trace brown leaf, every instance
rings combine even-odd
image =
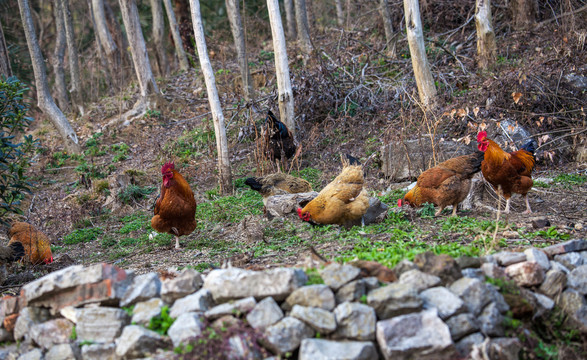
[[[474,115],[477,116],[478,113],[480,109],[478,108],[480,107],[475,107],[473,110]]]
[[[516,105],[519,101],[522,96],[522,93],[517,92],[513,92],[512,95],[513,99]]]

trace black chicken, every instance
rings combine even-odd
[[[297,147],[292,134],[284,123],[278,120],[272,112],[273,111],[269,110],[263,126],[263,137],[265,144],[266,155],[273,160],[281,160],[282,156],[282,151],[287,159],[291,158],[295,153]]]

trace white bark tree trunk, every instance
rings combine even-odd
[[[298,39],[302,52],[306,55],[310,55],[312,48],[312,44],[310,39],[309,30],[306,2],[305,0],[295,0],[296,17],[297,31],[298,35]]]
[[[294,4],[294,0],[284,0],[284,6],[286,15],[287,33],[289,38],[292,39],[297,39],[296,22],[295,9]]]
[[[476,0],[476,12],[475,16],[477,36],[477,45],[478,65],[480,69],[485,69],[492,65],[496,58],[496,46],[495,35],[492,24],[491,4],[490,0]]]
[[[108,65],[108,63],[103,50],[102,46],[101,46],[94,14],[92,4],[92,0],[87,0],[88,10],[89,10],[92,23],[92,28],[94,32],[95,44],[99,59],[101,64],[102,69],[110,97],[114,94],[112,84],[112,80]]]
[[[161,0],[151,0],[151,10],[153,23],[152,34],[155,46],[158,74],[162,77],[166,76],[169,70],[168,66],[165,43],[165,24],[161,4]]]
[[[150,95],[158,92],[158,88],[153,75],[146,47],[139,19],[138,11],[135,0],[119,0],[123,20],[126,30],[132,57],[137,78],[139,83],[141,95],[144,99]]]
[[[47,115],[54,125],[61,136],[68,151],[76,153],[80,153],[80,148],[78,138],[64,114],[56,105],[49,91],[49,87],[46,72],[44,66],[44,61],[35,31],[28,0],[18,0],[19,7],[32,64],[35,78],[35,83],[37,91],[38,103],[39,108]]]
[[[115,74],[119,72],[120,64],[120,58],[118,48],[112,37],[112,36],[108,28],[103,0],[92,0],[92,9],[96,23],[97,35],[101,46],[105,53],[108,60],[110,74]]]
[[[285,38],[279,8],[278,0],[267,0],[267,4],[271,26],[274,52],[276,73],[279,97],[280,118],[286,125],[295,137],[296,129],[295,123],[294,102],[293,94],[289,72]]]
[[[388,0],[380,0],[380,6],[379,10],[383,21],[386,38],[386,46],[388,55],[392,58],[396,58],[396,38],[394,32],[392,20],[391,15],[389,8]]]
[[[406,23],[407,35],[412,62],[416,82],[418,89],[421,102],[427,107],[433,105],[436,95],[436,90],[434,82],[426,55],[418,0],[404,0],[404,7]]]
[[[189,63],[184,49],[183,44],[179,30],[179,28],[172,5],[170,0],[164,0],[164,2],[172,36],[174,41],[180,67],[181,70],[186,71],[189,69]]]
[[[52,65],[55,78],[55,91],[58,104],[61,109],[66,112],[69,111],[69,100],[67,92],[67,88],[64,69],[64,61],[66,46],[66,38],[64,20],[64,13],[62,9],[62,1],[56,1],[53,5],[53,10],[55,21],[56,33],[55,48],[53,54]]]
[[[197,49],[201,68],[204,75],[210,105],[214,124],[218,156],[218,161],[220,192],[224,194],[228,193],[232,191],[232,178],[229,159],[228,145],[223,114],[216,86],[214,73],[208,56],[201,16],[199,0],[190,0],[191,15]]]
[[[0,75],[4,75],[4,76],[8,77],[12,76],[12,71],[10,63],[10,60],[5,40],[2,28],[2,24],[0,21]]]
[[[337,17],[337,22],[340,27],[343,27],[344,25],[344,13],[343,9],[342,0],[335,0],[336,9]]]
[[[81,77],[77,47],[75,41],[75,36],[72,22],[72,18],[68,0],[59,0],[61,3],[61,9],[63,12],[63,16],[66,36],[70,71],[71,82],[70,87],[74,108],[77,108],[78,112],[83,115],[84,111],[81,93],[83,91]]]
[[[246,100],[249,101],[254,97],[253,92],[252,82],[249,71],[243,26],[240,13],[239,0],[226,0],[226,5],[236,50],[238,62],[241,74],[243,90],[243,94]]]

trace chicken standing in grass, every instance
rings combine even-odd
[[[269,196],[298,193],[309,192],[313,190],[309,182],[303,179],[299,178],[283,173],[275,173],[260,177],[253,177],[245,179],[245,184],[251,187],[251,189],[260,193],[263,197],[263,202],[265,206]]]
[[[179,249],[179,236],[191,234],[196,229],[197,223],[195,218],[196,208],[196,201],[193,193],[188,183],[178,171],[174,169],[174,164],[171,162],[164,164],[161,170],[163,181],[161,188],[161,193],[155,204],[154,215],[151,221],[152,228],[159,232],[169,233],[175,236],[176,243],[174,248]]]

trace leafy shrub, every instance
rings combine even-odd
[[[33,139],[32,135],[22,135],[34,119],[27,116],[28,106],[24,101],[24,94],[28,89],[15,77],[8,78],[0,77],[0,222],[6,224],[5,215],[9,213],[23,214],[19,204],[24,197],[24,193],[30,193],[33,185],[25,174],[26,169],[30,166],[30,160],[34,149],[38,144],[38,140]]]
[[[148,328],[162,335],[166,335],[168,330],[173,323],[175,319],[171,318],[169,314],[169,306],[163,306],[161,310],[161,314],[151,318],[149,323]]]
[[[144,188],[133,184],[128,185],[123,191],[118,194],[118,198],[125,204],[130,204],[134,201],[137,201],[143,199],[147,195],[151,194],[155,191],[155,187],[148,186]]]

